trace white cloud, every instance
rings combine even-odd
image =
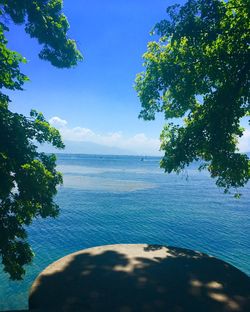
[[[103,134],[97,133],[88,128],[80,127],[69,128],[67,121],[62,119],[58,117],[52,117],[49,121],[51,125],[57,128],[60,132],[64,140],[76,142],[90,142],[110,147],[114,147],[129,150],[134,153],[140,154],[144,154],[153,155],[159,154],[160,141],[155,138],[151,138],[147,137],[144,133],[138,133],[131,137],[125,137],[121,131],[116,132]]]
[[[67,121],[60,118],[56,116],[54,117],[52,117],[49,121],[49,123],[53,126],[57,128],[65,127],[67,125]]]
[[[159,154],[160,143],[159,139],[147,137],[144,133],[138,133],[130,137],[125,137],[121,131],[110,133],[103,134],[97,133],[88,128],[80,127],[76,127],[70,128],[67,121],[56,116],[49,120],[50,124],[55,127],[59,130],[64,140],[68,141],[77,142],[90,142],[110,147],[114,147],[124,149],[139,154],[148,154],[155,155]],[[250,152],[250,129],[246,129],[243,134],[243,135],[239,140],[238,147],[241,153]]]
[[[239,143],[238,145],[240,152],[250,152],[250,129],[249,131],[248,129],[244,131],[243,136],[239,139]]]

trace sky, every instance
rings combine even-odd
[[[32,108],[42,112],[52,125],[59,129],[66,144],[65,152],[79,153],[153,155],[159,155],[159,136],[164,124],[163,116],[158,115],[155,121],[144,121],[137,118],[140,111],[140,103],[133,86],[136,74],[144,70],[142,66],[143,61],[142,56],[146,49],[148,42],[157,39],[149,34],[155,24],[166,17],[166,7],[174,3],[185,3],[181,0],[85,0],[64,0],[64,12],[70,23],[69,35],[75,40],[85,59],[74,69],[62,69],[54,68],[50,63],[39,59],[38,54],[41,48],[36,39],[31,39],[24,31],[23,26],[10,25],[10,31],[7,35],[9,43],[8,47],[22,54],[29,62],[22,66],[22,71],[31,79],[25,86],[25,91],[17,91],[10,93],[12,101],[10,108],[27,116]],[[250,130],[248,127],[240,143],[241,152],[250,151]],[[44,146],[45,151],[50,151],[50,147]],[[242,123],[246,126],[246,120]]]

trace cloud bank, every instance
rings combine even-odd
[[[147,137],[144,133],[138,133],[130,137],[127,137],[120,131],[109,133],[97,133],[92,130],[88,128],[80,127],[76,127],[70,128],[67,121],[57,116],[54,116],[49,120],[50,124],[59,130],[62,136],[64,141],[79,142],[87,142],[97,144],[111,148],[117,148],[129,151],[133,154],[148,155],[162,155],[159,151],[160,145],[159,139]],[[243,134],[239,141],[238,147],[241,153],[250,152],[250,130],[246,129]]]
[[[104,146],[123,149],[131,151],[132,154],[159,155],[160,142],[159,139],[147,137],[144,133],[138,133],[130,137],[126,137],[121,131],[103,134],[101,133],[97,133],[88,128],[80,127],[69,127],[68,122],[64,120],[57,116],[56,116],[49,120],[50,124],[59,130],[62,136],[63,140],[67,141],[78,142],[86,142],[98,144]]]

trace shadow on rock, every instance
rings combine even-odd
[[[47,273],[41,274],[31,292],[29,300],[30,309],[42,311],[119,311],[123,312],[142,311],[169,311],[173,312],[192,311],[214,312],[229,311],[250,311],[249,306],[250,281],[249,277],[234,267],[218,259],[196,252],[180,248],[151,245],[128,245],[128,253],[120,252],[118,248],[114,249],[111,245],[109,250],[104,250],[98,254],[86,252],[71,255],[70,259],[62,269]],[[133,247],[141,251],[130,256],[129,248]]]

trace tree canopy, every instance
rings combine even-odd
[[[7,40],[5,34],[9,30],[5,21],[10,19],[17,24],[24,24],[26,32],[32,37],[37,38],[42,47],[39,55],[41,59],[47,60],[53,65],[60,68],[75,66],[82,58],[74,40],[67,37],[69,26],[67,19],[62,13],[62,0],[36,0],[32,1],[26,0],[0,0],[0,254],[5,271],[9,273],[12,279],[21,279],[25,272],[25,265],[31,262],[33,255],[32,250],[27,240],[27,234],[26,227],[31,224],[34,218],[54,217],[58,215],[59,208],[53,199],[57,191],[57,186],[62,183],[62,175],[56,171],[56,156],[37,152],[37,144],[48,142],[58,148],[64,148],[59,132],[48,123],[42,114],[32,110],[29,117],[10,111],[8,106],[11,100],[5,90],[22,90],[22,86],[28,79],[20,70],[20,63],[27,62],[21,55],[7,48]]]
[[[247,155],[240,153],[237,147],[238,140],[243,134],[244,129],[240,125],[241,118],[250,115],[250,105],[249,101],[250,93],[250,2],[243,0],[188,0],[184,6],[174,5],[167,8],[168,18],[158,23],[153,32],[159,36],[159,40],[149,42],[144,58],[145,71],[137,75],[136,82],[136,88],[142,107],[139,117],[148,120],[153,120],[156,113],[162,112],[167,120],[173,118],[182,118],[184,123],[176,124],[168,121],[161,134],[161,148],[164,152],[164,156],[161,162],[161,166],[167,172],[179,172],[195,160],[204,160],[199,169],[207,168],[219,187],[223,187],[226,193],[232,188],[242,187],[250,180],[250,162]],[[239,196],[238,190],[235,195]]]

